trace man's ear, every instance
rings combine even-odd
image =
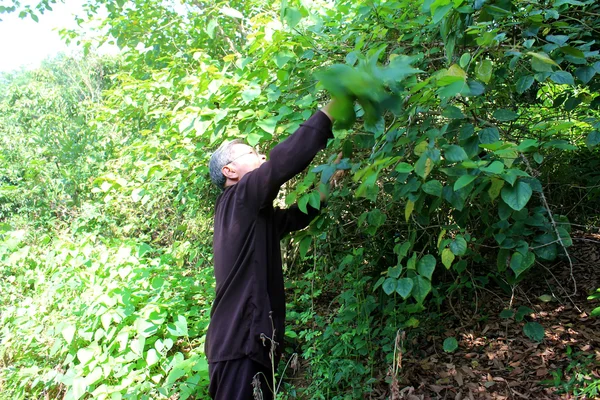
[[[229,165],[225,165],[222,169],[222,172],[223,174],[226,178],[234,180],[238,178],[238,174],[236,170],[231,166],[228,164]]]

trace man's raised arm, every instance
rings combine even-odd
[[[237,189],[240,195],[240,199],[245,206],[253,210],[257,211],[266,205],[270,205],[276,197],[281,185],[305,169],[319,151],[325,148],[328,139],[332,138],[332,121],[329,111],[332,103],[329,103],[300,126],[293,134],[273,148],[269,155],[269,160],[256,169],[245,175],[237,185],[241,185]]]

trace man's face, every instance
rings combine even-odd
[[[242,179],[245,174],[256,169],[266,161],[266,156],[258,153],[255,149],[248,145],[244,144],[233,144],[231,151],[231,161],[223,167],[223,173],[231,182],[233,184]]]

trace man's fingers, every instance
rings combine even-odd
[[[339,153],[336,158],[334,162],[334,164],[337,164],[341,162],[343,156],[343,152],[339,152]]]
[[[343,177],[345,174],[345,170],[337,170],[332,176],[330,179],[330,185],[337,188],[339,184],[339,182]]]

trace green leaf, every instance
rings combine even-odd
[[[284,14],[283,18],[287,24],[292,29],[296,27],[302,18],[302,13],[298,10],[296,8],[288,7],[284,9]]]
[[[384,282],[382,286],[382,287],[384,291],[387,295],[391,295],[395,290],[396,292],[397,280],[394,278],[388,277]]]
[[[169,374],[166,379],[164,385],[168,387],[174,384],[177,380],[186,375],[186,371],[183,368],[176,366],[169,373]]]
[[[595,69],[591,66],[588,66],[584,67],[580,67],[576,69],[575,74],[584,84],[586,84],[593,78],[596,73]]]
[[[427,152],[424,152],[417,161],[415,165],[415,171],[417,175],[424,179],[426,178],[433,169],[434,163],[429,157]]]
[[[397,281],[397,285],[396,290],[399,295],[404,299],[407,299],[410,295],[412,291],[414,284],[412,279],[408,278],[402,278]]]
[[[299,248],[301,258],[305,258],[312,242],[312,236],[306,236],[300,241]]]
[[[534,81],[534,77],[530,75],[526,75],[528,76],[523,76],[517,81],[516,86],[517,93],[521,94],[528,90],[532,85]]]
[[[319,210],[320,208],[320,194],[318,191],[314,191],[310,193],[308,203],[312,208]]]
[[[480,168],[481,171],[492,174],[501,174],[504,170],[504,163],[503,163],[499,161],[493,161],[490,165],[483,167]]]
[[[435,269],[436,264],[436,260],[434,256],[427,254],[418,262],[417,268],[420,275],[426,277],[431,280],[433,272]]]
[[[408,259],[406,266],[408,270],[415,270],[416,268],[417,263],[416,262],[417,256],[416,252],[413,252],[413,254],[410,259]]]
[[[450,105],[443,110],[442,115],[448,118],[455,119],[463,119],[466,117],[465,116],[459,108],[455,106]]]
[[[84,365],[88,364],[90,360],[91,361],[95,354],[93,350],[89,348],[85,347],[87,348],[81,348],[78,350],[76,355],[81,364]]]
[[[62,329],[61,334],[69,346],[72,342],[76,331],[76,327],[72,325],[67,325]]]
[[[557,44],[559,46],[564,46],[567,42],[569,38],[568,36],[564,35],[547,35],[546,38],[547,41]]]
[[[491,200],[495,200],[500,194],[500,192],[504,185],[505,181],[501,179],[493,178],[491,180],[491,185],[489,189],[488,190],[488,195],[490,196]]]
[[[276,65],[279,69],[283,68],[287,62],[295,57],[294,53],[282,51],[282,52],[277,53],[274,58],[274,61]]]
[[[151,322],[143,318],[139,317],[135,320],[134,324],[136,329],[136,331],[140,336],[149,337],[153,335],[153,334],[157,332],[157,326],[155,325]]]
[[[146,356],[146,363],[149,365],[147,366],[151,366],[155,364],[159,361],[160,357],[155,349],[149,349]]]
[[[412,291],[412,295],[419,304],[422,304],[428,294],[431,290],[431,284],[430,280],[419,275],[412,278],[414,286]]]
[[[522,181],[518,181],[514,186],[505,186],[501,192],[501,196],[505,203],[514,210],[519,211],[527,204],[530,199],[532,195],[532,190],[531,186],[527,183]]]
[[[386,214],[382,212],[378,209],[374,209],[367,214],[367,223],[372,226],[377,227],[381,226],[386,220]]]
[[[537,140],[533,139],[525,139],[517,146],[517,150],[519,151],[526,152],[532,149],[535,149],[539,147],[539,144]]]
[[[557,230],[558,233],[562,242],[565,247],[569,247],[572,246],[573,242],[570,236],[568,231],[564,228],[562,227],[558,227]]]
[[[591,149],[599,144],[600,144],[600,131],[596,130],[590,132],[587,137],[585,142],[587,147]]]
[[[453,4],[451,3],[440,7],[436,8],[434,12],[433,13],[433,17],[432,19],[434,24],[436,24],[443,19],[446,14],[453,8]]]
[[[462,235],[457,235],[455,239],[451,242],[449,247],[453,254],[458,256],[463,255],[466,253],[467,247],[467,243],[465,239],[464,239]]]
[[[412,165],[405,162],[401,162],[395,167],[395,171],[399,172],[400,173],[410,173],[414,169]]]
[[[272,135],[275,133],[276,126],[279,119],[278,117],[271,117],[269,118],[268,118],[257,121],[256,125],[258,126],[266,132]]]
[[[461,68],[465,69],[469,63],[471,59],[471,57],[470,53],[464,53],[461,57],[459,61],[459,66],[460,64]]]
[[[398,265],[392,268],[388,268],[387,274],[389,277],[397,279],[400,275],[402,271],[402,266],[400,265]]]
[[[515,120],[519,118],[519,114],[507,109],[498,109],[493,113],[493,117],[499,121],[504,122],[511,121]]]
[[[178,315],[176,321],[172,324],[168,324],[167,327],[167,331],[172,335],[176,337],[188,336],[188,331],[186,318],[182,315]]]
[[[533,154],[533,157],[536,162],[536,163],[540,164],[542,163],[544,158],[542,154],[536,152],[536,153]]]
[[[508,309],[504,309],[500,314],[499,316],[505,319],[512,318],[515,314],[514,310]]]
[[[478,177],[474,175],[463,175],[458,178],[453,187],[454,191],[457,191],[470,184]]]
[[[574,85],[574,79],[572,75],[568,72],[564,71],[556,71],[551,74],[550,77],[551,80],[558,84],[561,84]]]
[[[241,96],[243,100],[247,103],[252,101],[253,100],[261,94],[261,90],[259,86],[255,84],[250,84],[243,92],[242,90]]]
[[[510,267],[514,272],[516,277],[518,277],[524,272],[529,269],[535,260],[535,255],[529,251],[525,257],[520,252],[515,252],[511,258]]]
[[[307,206],[310,198],[311,197],[307,194],[305,194],[297,201],[298,207],[304,214],[308,214]]]
[[[153,248],[147,244],[145,243],[143,243],[139,246],[138,251],[138,258],[140,258],[144,256],[146,254],[153,251]]]
[[[450,162],[460,162],[464,160],[468,159],[468,157],[465,151],[462,147],[455,145],[450,145],[445,151],[445,158]]]
[[[482,60],[481,62],[477,63],[475,70],[476,78],[481,81],[487,84],[490,80],[492,75],[493,67],[492,62],[489,60]]]
[[[449,270],[455,258],[455,256],[453,252],[448,248],[444,248],[442,252],[441,258],[442,260],[443,265]]]
[[[444,340],[443,345],[443,350],[448,353],[451,353],[455,351],[458,347],[458,343],[456,338],[454,337],[449,337]]]
[[[437,197],[441,197],[443,188],[442,184],[437,180],[432,180],[425,183],[421,186],[421,189],[426,193]]]
[[[545,53],[543,52],[527,52],[527,54],[532,56],[532,58],[549,65],[553,65],[558,67],[558,64]]]
[[[397,254],[400,259],[406,257],[411,246],[411,243],[407,241],[408,242],[404,242],[401,244],[399,243],[394,246],[394,253]]]
[[[529,322],[524,325],[523,330],[524,334],[533,341],[540,342],[542,341],[545,335],[545,331],[542,325],[536,322]]]
[[[545,294],[538,297],[539,300],[546,303],[551,302],[555,300],[553,296],[551,295]]]
[[[491,128],[486,128],[480,131],[478,134],[480,141],[483,144],[487,144],[494,143],[500,140],[499,133],[498,129],[494,127],[489,127]]]
[[[408,200],[405,207],[405,220],[408,222],[412,213],[414,209],[415,204],[413,201],[409,200]]]

